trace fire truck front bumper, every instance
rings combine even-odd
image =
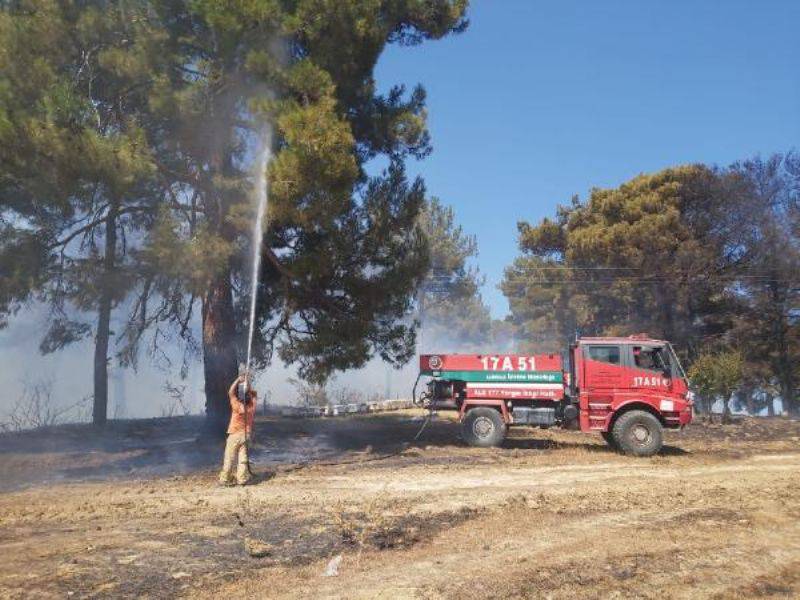
[[[690,403],[684,407],[677,411],[666,412],[662,413],[666,427],[673,429],[682,429],[692,421],[693,415],[692,404]]]
[[[693,416],[693,402],[690,401],[683,409],[679,414],[679,419],[680,429],[692,422]]]

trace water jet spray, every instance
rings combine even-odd
[[[252,357],[252,348],[255,329],[256,305],[261,259],[261,246],[264,234],[263,230],[268,201],[268,185],[267,168],[271,155],[271,131],[268,130],[265,136],[263,147],[257,161],[257,170],[255,186],[258,201],[256,217],[253,233],[253,255],[251,279],[251,291],[247,345],[245,368],[245,374],[249,376]]]

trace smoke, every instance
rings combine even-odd
[[[328,397],[333,400],[348,393],[360,394],[364,399],[376,397],[383,399],[411,399],[412,390],[419,371],[418,355],[435,353],[444,354],[464,353],[509,352],[513,351],[513,339],[494,340],[489,338],[480,342],[465,340],[445,328],[423,324],[417,335],[417,352],[413,359],[398,369],[378,358],[373,358],[362,368],[345,371],[337,374],[330,379],[326,387]],[[276,385],[273,398],[288,398],[288,402],[275,402],[279,404],[300,404],[302,400],[293,389],[287,389],[278,381],[271,366],[269,380],[272,385]]]
[[[75,405],[92,394],[93,338],[88,338],[51,354],[41,355],[39,345],[46,328],[48,310],[44,305],[33,305],[15,316],[0,334],[0,382],[3,392],[0,396],[0,422],[4,421],[26,389],[45,381],[53,382],[52,393],[53,408],[58,410]],[[160,364],[154,364],[149,360],[142,360],[138,370],[119,368],[114,361],[110,362],[109,415],[113,417],[142,418],[160,416],[175,402],[166,386],[177,381],[175,365],[180,364],[182,348],[178,343],[164,345]],[[199,362],[192,362],[186,377],[183,402],[191,413],[201,413],[204,407],[202,368]],[[87,420],[90,416],[90,408],[87,412],[70,412],[63,420]],[[121,331],[122,322],[112,323],[112,329]],[[121,308],[117,313],[124,314]]]
[[[53,354],[41,355],[39,345],[45,326],[47,313],[46,306],[36,305],[17,315],[0,335],[0,384],[5,393],[0,396],[0,423],[4,420],[26,387],[47,379],[53,382],[52,395],[55,409],[71,406],[92,394],[93,340],[89,338]],[[113,418],[147,418],[187,412],[202,414],[205,405],[202,363],[198,359],[190,362],[186,380],[180,380],[177,374],[183,348],[180,339],[163,345],[163,355],[156,365],[149,359],[140,361],[138,370],[120,368],[113,361],[110,366],[109,415]],[[383,399],[410,398],[413,385],[418,373],[417,356],[399,369],[375,357],[362,368],[338,373],[328,381],[325,391],[331,401],[351,393],[360,394],[364,399],[376,397]],[[418,333],[417,354],[504,352],[512,351],[511,340],[487,340],[482,343],[464,341],[444,328],[424,325]],[[255,374],[254,385],[261,399],[272,405],[300,405],[304,402],[292,380],[298,379],[296,369],[276,361],[265,370]],[[71,420],[86,420],[91,414],[70,415]],[[175,389],[182,386],[182,397],[176,405]],[[122,307],[117,313],[124,315]]]

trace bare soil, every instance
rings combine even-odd
[[[458,425],[445,415],[431,422],[417,442],[409,444],[421,426],[421,411],[406,411],[381,415],[315,420],[260,419],[254,457],[255,485],[233,488],[216,487],[216,473],[223,445],[199,433],[202,421],[191,418],[120,422],[101,431],[78,425],[0,437],[0,598],[222,597],[261,598],[800,598],[800,422],[782,419],[742,419],[731,425],[692,425],[684,433],[669,433],[664,453],[648,460],[623,457],[606,448],[600,437],[559,430],[516,429],[503,449],[470,449],[458,440]],[[342,555],[337,577],[323,576],[332,558]]]

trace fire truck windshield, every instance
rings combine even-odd
[[[672,365],[672,369],[674,373],[674,376],[678,376],[682,378],[686,381],[688,381],[686,374],[682,367],[680,362],[671,344],[667,344],[667,348],[669,352],[670,358]]]

